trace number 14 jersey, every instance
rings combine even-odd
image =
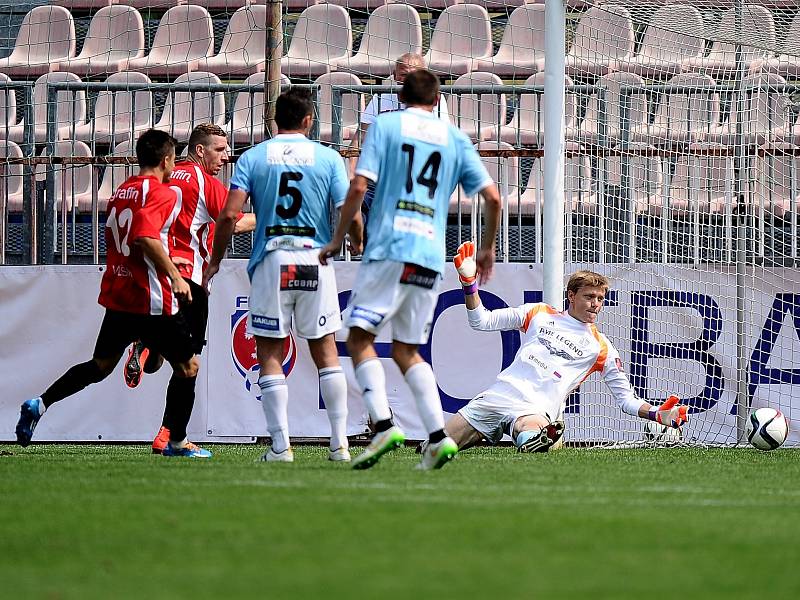
[[[230,186],[231,190],[239,189],[248,193],[257,222],[252,253],[247,267],[250,276],[269,251],[277,249],[287,250],[322,247],[331,241],[332,209],[344,203],[349,184],[343,161],[338,153],[306,138],[303,134],[280,134],[246,151],[237,162]]]

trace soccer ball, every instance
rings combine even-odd
[[[756,410],[751,413],[747,422],[746,429],[747,440],[756,448],[765,451],[773,450],[781,446],[786,440],[788,433],[788,423],[786,418],[779,410],[764,407]]]
[[[647,442],[656,445],[662,445],[667,446],[672,445],[676,445],[681,442],[683,438],[681,429],[669,427],[656,422],[647,420],[644,425],[644,437]]]

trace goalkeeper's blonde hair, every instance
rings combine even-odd
[[[581,287],[592,287],[603,288],[606,293],[610,286],[610,282],[608,278],[598,273],[586,270],[579,270],[572,274],[569,279],[567,285],[567,290],[576,294]]]

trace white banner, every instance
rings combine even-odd
[[[736,419],[732,412],[737,392],[737,361],[741,359],[748,373],[745,389],[754,406],[768,405],[780,408],[791,420],[790,444],[798,444],[800,427],[800,275],[792,269],[763,269],[747,280],[743,344],[737,353],[735,273],[644,264],[592,266],[612,277],[613,287],[599,325],[620,351],[633,383],[641,397],[658,402],[675,392],[696,409],[685,435],[710,443],[733,443],[736,438]],[[13,440],[20,402],[40,393],[71,365],[90,359],[103,312],[96,302],[102,266],[0,267],[0,306],[4,317],[0,323],[0,439]],[[243,261],[226,261],[215,281],[210,305],[209,344],[203,355],[195,411],[188,431],[193,440],[247,441],[267,433],[257,395],[254,342],[243,333],[249,288]],[[35,440],[80,441],[150,441],[160,424],[169,369],[146,377],[135,391],[124,386],[120,365],[108,379],[53,406],[36,430]],[[452,413],[492,382],[500,369],[511,361],[519,341],[518,333],[474,333],[467,325],[462,295],[455,276],[449,269],[441,288],[430,343],[420,350],[433,366],[445,411]],[[635,440],[641,435],[641,422],[623,415],[602,383],[594,375],[568,403],[568,440]],[[290,431],[293,436],[326,437],[330,429],[319,397],[316,371],[304,340],[292,338],[284,364],[290,391]],[[499,264],[493,279],[482,291],[483,302],[491,308],[541,299],[541,265]],[[388,395],[398,423],[412,439],[425,437],[408,387],[389,357],[391,334],[388,329],[376,340],[387,374]],[[350,390],[348,431],[353,434],[365,431],[366,416],[343,345],[344,331],[337,336]],[[346,303],[358,264],[336,263],[341,305]]]

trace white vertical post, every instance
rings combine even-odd
[[[545,140],[544,149],[544,215],[542,232],[543,240],[543,301],[559,309],[563,309],[564,287],[564,160],[565,138],[564,108],[565,102],[565,0],[545,0],[545,66],[544,121]]]

